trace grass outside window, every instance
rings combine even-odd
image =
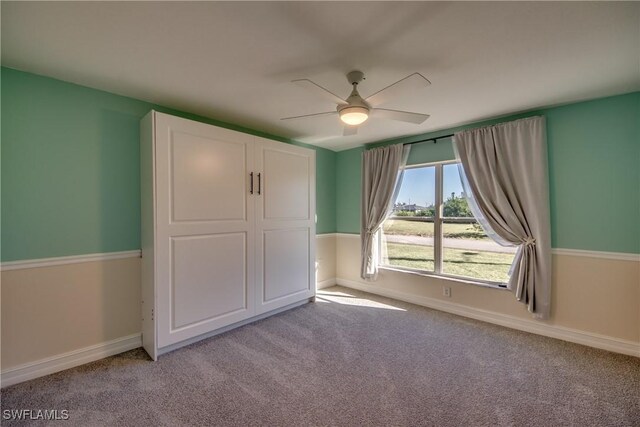
[[[394,214],[383,223],[384,249],[381,258],[381,264],[391,267],[403,268],[497,284],[508,282],[509,273],[516,251],[516,247],[502,247],[493,241],[476,221],[467,204],[455,163],[443,163],[439,164],[410,168],[406,173],[398,198],[394,204]],[[443,194],[444,190],[449,193],[445,201]],[[425,200],[416,204],[415,200]]]
[[[485,252],[454,249],[445,248],[445,258],[443,262],[443,267],[446,274],[477,279],[486,281],[503,283],[508,280],[508,274],[513,258],[512,254]],[[387,265],[403,267],[431,272],[434,272],[434,255],[433,247],[407,244],[387,243],[388,259]]]

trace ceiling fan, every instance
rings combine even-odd
[[[308,79],[300,79],[291,81],[310,90],[317,94],[331,100],[337,104],[337,110],[326,112],[282,118],[281,120],[293,120],[332,115],[338,115],[344,124],[344,136],[357,134],[357,126],[366,121],[369,116],[401,121],[416,124],[421,124],[430,116],[425,114],[380,108],[374,107],[385,103],[407,90],[413,91],[431,84],[428,79],[416,72],[394,83],[363,99],[358,92],[357,85],[366,78],[361,71],[352,71],[347,74],[347,79],[353,87],[351,94],[344,100],[327,89]]]

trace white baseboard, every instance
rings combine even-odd
[[[331,278],[323,281],[317,282],[316,287],[317,290],[322,289],[337,285],[337,279],[335,278]]]
[[[545,324],[537,321],[524,319],[512,316],[466,306],[433,298],[415,295],[388,289],[375,284],[364,283],[346,279],[336,278],[337,284],[343,286],[407,302],[458,315],[540,335],[623,354],[640,357],[640,343],[554,325]]]
[[[142,346],[141,334],[138,333],[88,347],[36,361],[10,368],[1,372],[1,386],[4,387],[33,379],[71,368],[107,357],[131,350]]]

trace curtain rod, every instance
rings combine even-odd
[[[454,136],[454,134],[447,134],[449,135],[445,135],[432,138],[425,139],[407,143],[402,144],[405,145],[410,145],[419,143],[432,141],[434,144],[437,143],[437,140],[442,139],[449,138]]]

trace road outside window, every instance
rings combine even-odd
[[[509,270],[516,252],[517,247],[504,247],[494,242],[484,231],[473,216],[465,198],[457,164],[449,162],[409,168],[405,172],[404,178],[391,215],[383,224],[381,260],[381,264],[396,268],[467,279],[494,284],[505,284],[509,277]]]

